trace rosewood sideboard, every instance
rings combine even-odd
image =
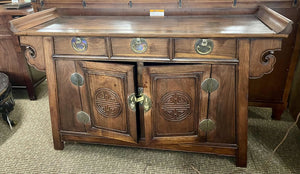
[[[25,16],[33,13],[33,9],[29,8],[9,10],[5,9],[1,4],[0,6],[0,71],[8,75],[11,82],[14,88],[24,88],[27,90],[29,98],[32,100],[36,99],[36,95],[34,89],[37,85],[44,81],[46,77],[45,72],[41,72],[28,65],[25,59],[24,54],[20,46],[19,42],[18,37],[11,32],[9,28],[10,26],[8,22],[14,18]]]
[[[292,28],[292,22],[278,13],[265,6],[261,6],[244,14],[229,14],[226,10],[208,12],[216,15],[202,15],[184,16],[172,15],[161,17],[138,15],[125,16],[121,15],[105,16],[88,16],[88,10],[85,16],[80,16],[65,14],[65,10],[53,8],[11,21],[11,30],[20,37],[21,44],[27,46],[25,53],[29,63],[46,72],[48,84],[52,129],[55,149],[63,149],[65,141],[87,142],[148,148],[198,152],[216,154],[236,157],[236,165],[245,167],[247,163],[247,149],[248,85],[250,77],[260,77],[271,70],[275,62],[274,52],[281,49],[282,38],[287,38]],[[101,9],[98,13],[105,13]]]

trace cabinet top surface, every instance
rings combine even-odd
[[[189,17],[178,16],[176,17],[159,17],[131,16],[127,17],[113,16],[63,16],[49,22],[37,26],[25,31],[25,33],[35,35],[74,35],[81,36],[79,35],[88,36],[126,36],[130,35],[139,36],[158,36],[162,37],[177,36],[202,36],[237,35],[241,36],[248,35],[273,35],[277,33],[270,29],[255,17],[250,15],[246,15],[244,16],[231,16],[221,17],[223,16]]]
[[[266,7],[261,7],[259,11],[255,14],[235,15],[212,15],[190,16],[166,16],[162,17],[140,16],[62,16],[56,13],[56,9],[51,9],[43,11],[18,19],[11,21],[11,29],[18,35],[30,35],[53,36],[100,36],[123,37],[287,37],[292,24],[290,20],[286,18]]]

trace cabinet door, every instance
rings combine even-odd
[[[144,113],[145,131],[145,135],[146,143],[170,144],[186,142],[197,142],[206,140],[206,133],[198,130],[199,121],[207,117],[208,99],[208,95],[205,91],[201,90],[201,83],[206,79],[210,77],[211,65],[174,65],[172,66],[162,66],[144,67],[143,74],[143,81],[144,93],[152,99],[152,107],[149,111]]]
[[[109,63],[104,63],[84,61],[73,61],[61,60],[56,63],[58,75],[61,79],[61,83],[58,79],[58,89],[67,93],[67,97],[64,99],[63,94],[59,92],[60,95],[59,100],[65,100],[60,105],[61,124],[63,130],[67,130],[88,133],[89,135],[105,137],[128,142],[135,143],[137,139],[136,118],[136,113],[127,107],[127,96],[135,92],[134,89],[134,82],[133,65],[124,65]],[[74,85],[70,80],[71,73],[78,73],[83,77],[84,83],[78,86]],[[85,114],[89,116],[84,119]],[[70,105],[65,105],[67,103]]]
[[[171,66],[145,67],[143,73],[143,81],[144,93],[152,99],[152,107],[149,111],[144,113],[145,131],[145,135],[146,143],[166,144],[189,143],[196,143],[203,142],[217,144],[235,144],[235,88],[235,65],[175,65]],[[217,83],[213,84],[207,85],[209,80]],[[209,86],[207,91],[206,85]]]
[[[235,135],[236,124],[235,107],[235,102],[236,96],[235,92],[236,87],[235,70],[235,65],[212,65],[212,69],[211,78],[215,79],[219,82],[219,87],[214,91],[209,94],[209,109],[207,119],[212,120],[214,124],[213,129],[207,132],[207,142],[216,143],[236,144]]]

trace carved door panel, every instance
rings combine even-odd
[[[104,63],[84,61],[60,61],[62,65],[58,73],[68,72],[68,77],[64,80],[68,80],[69,85],[61,89],[69,93],[69,101],[72,106],[66,106],[68,109],[73,110],[72,114],[66,117],[72,117],[72,123],[68,123],[69,119],[63,118],[62,125],[73,124],[65,127],[69,128],[70,127],[72,131],[83,131],[91,135],[105,137],[123,141],[135,143],[137,140],[136,117],[136,113],[127,107],[127,96],[135,92],[134,89],[134,82],[133,65],[122,65],[110,63]],[[65,68],[66,62],[69,62],[73,69],[66,70]],[[78,77],[71,77],[73,72]],[[75,123],[77,127],[73,128]],[[64,113],[68,114],[66,110]],[[77,86],[76,83],[80,83]]]
[[[149,111],[144,113],[145,131],[145,135],[146,143],[170,144],[186,142],[197,142],[206,140],[206,133],[198,130],[199,121],[207,117],[208,99],[208,95],[205,91],[201,90],[201,83],[206,79],[210,77],[211,65],[175,65],[173,66],[162,66],[144,67],[143,74],[143,81],[144,93],[152,99],[152,107]]]

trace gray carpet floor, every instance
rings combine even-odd
[[[14,90],[16,106],[10,117],[18,123],[12,130],[2,121],[0,121],[0,173],[127,173],[135,173],[139,174],[146,173],[177,173],[181,174],[216,173],[281,173],[285,174],[290,173],[300,173],[300,130],[296,127],[293,128],[285,141],[271,159],[271,152],[281,140],[289,126],[293,123],[293,120],[287,112],[284,113],[281,121],[275,121],[270,119],[271,111],[269,108],[261,108],[249,107],[249,125],[248,148],[248,168],[242,168],[235,167],[235,159],[231,157],[226,157],[214,155],[156,150],[152,150],[133,148],[108,146],[91,144],[66,143],[64,150],[58,151],[53,149],[47,89],[47,83],[43,82],[37,89],[38,100],[34,101],[29,100],[25,90]]]

